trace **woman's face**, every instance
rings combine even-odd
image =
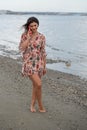
[[[39,25],[35,22],[34,22],[30,24],[29,27],[29,28],[32,32],[33,33],[37,32],[38,26]]]

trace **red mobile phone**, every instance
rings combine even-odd
[[[29,35],[32,35],[32,31],[29,27]]]

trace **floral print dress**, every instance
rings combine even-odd
[[[22,53],[23,58],[22,73],[24,76],[29,76],[36,73],[37,74],[40,76],[44,75],[43,70],[44,72],[44,58],[46,58],[45,43],[46,43],[45,38],[45,36],[43,34],[39,33],[38,34],[34,39],[30,39],[29,44],[29,45]],[[21,37],[20,45],[27,39],[26,34],[27,33],[23,33]]]

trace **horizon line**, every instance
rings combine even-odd
[[[87,12],[83,12],[79,11],[80,12],[74,11],[18,11],[6,9],[0,9],[0,11],[5,11],[14,12],[18,13],[16,12],[20,13],[24,13],[22,12],[30,13],[28,12],[32,13],[30,12],[35,13],[87,13]]]

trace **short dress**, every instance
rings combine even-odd
[[[45,36],[43,34],[39,33],[38,33],[36,37],[34,39],[30,39],[29,41],[29,45],[22,53],[23,60],[22,71],[22,75],[25,76],[29,76],[33,74],[38,74],[39,76],[43,76],[44,74],[44,58],[46,58],[45,44],[46,44]],[[20,45],[21,47],[21,45],[27,38],[26,33],[23,33],[21,37]]]

